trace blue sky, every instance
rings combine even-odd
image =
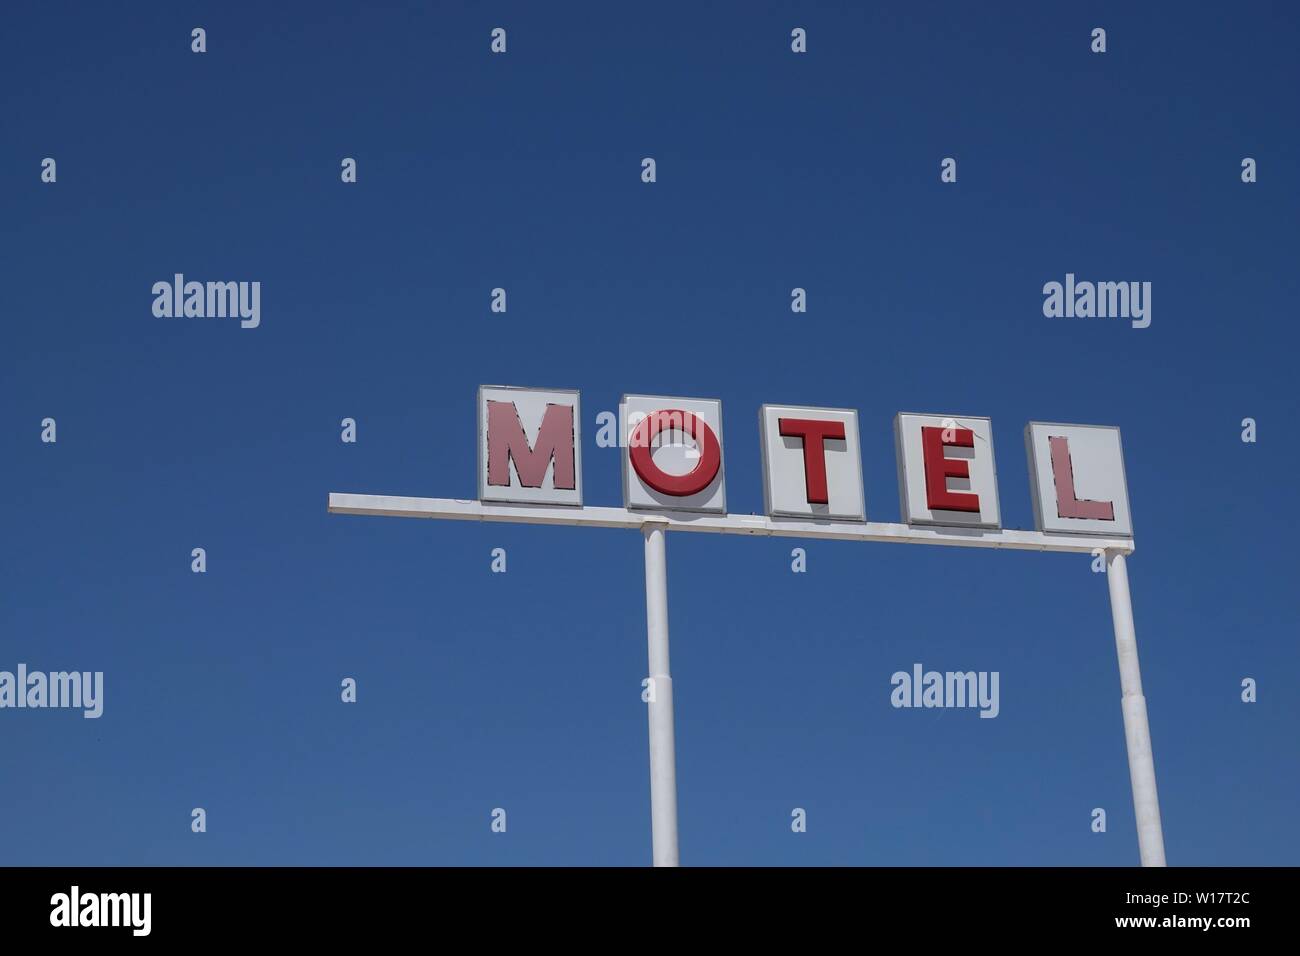
[[[1170,864],[1300,863],[1294,489],[1296,412],[1297,14],[1291,5],[965,4],[407,4],[14,4],[0,38],[4,494],[0,667],[105,672],[105,713],[0,710],[0,862],[8,864],[644,864],[650,852],[641,541],[637,533],[327,516],[328,491],[473,497],[476,387],[482,382],[582,389],[586,502],[621,504],[618,451],[595,447],[594,417],[626,392],[722,398],[730,510],[761,512],[757,409],[765,401],[859,409],[868,517],[899,520],[891,421],[898,410],[992,417],[1005,526],[1033,524],[1021,431],[1029,419],[1120,425],[1138,543],[1129,567]],[[1137,853],[1106,583],[1086,557],[691,535],[667,540],[683,864],[1136,864]],[[152,316],[150,286],[179,272],[194,280],[260,280],[262,325]],[[1001,715],[890,707],[891,673],[926,668],[1001,672]],[[1066,276],[1152,282],[1152,324],[1043,317],[1041,287]],[[939,183],[940,159],[957,158],[958,183]],[[359,681],[356,705],[338,701],[343,676]],[[488,52],[494,26],[508,29],[508,53]],[[190,808],[207,809],[208,833],[190,833]],[[358,183],[340,183],[342,157],[358,159]],[[339,442],[341,418],[358,420],[357,444]],[[506,315],[487,308],[495,286],[509,290]],[[508,574],[489,573],[494,547],[507,548]],[[788,48],[794,26],[808,29],[808,54]],[[790,573],[794,545],[808,550],[808,573]],[[508,810],[507,834],[489,832],[492,808]],[[808,289],[808,313],[790,313],[794,286]],[[791,808],[807,809],[808,833],[790,832]],[[1109,32],[1104,56],[1088,50],[1094,26]],[[189,52],[194,26],[207,29],[208,53]],[[207,549],[208,573],[190,573],[193,547]],[[1242,678],[1258,680],[1258,703],[1240,702]],[[57,419],[57,444],[40,442],[42,418]],[[45,156],[57,159],[58,183],[39,182]],[[1092,808],[1108,810],[1108,832],[1090,832]],[[1239,180],[1245,156],[1258,160],[1258,183]],[[645,156],[657,159],[657,183],[639,181]],[[1258,420],[1258,442],[1239,440],[1246,416]]]

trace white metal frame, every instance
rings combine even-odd
[[[675,866],[679,863],[672,682],[669,661],[665,531],[677,531],[992,548],[1086,554],[1104,551],[1121,681],[1123,716],[1142,866],[1165,866],[1165,854],[1145,698],[1143,694],[1125,557],[1134,551],[1133,539],[1059,534],[1004,529],[923,527],[898,524],[687,512],[648,512],[609,507],[485,503],[475,500],[329,493],[328,513],[340,514],[637,529],[644,535],[649,670],[653,691],[648,701],[653,861],[656,866]]]
[[[619,408],[620,445],[623,499],[625,508],[630,508],[633,483],[639,482],[630,459],[633,430],[629,421],[631,415],[628,411],[629,399],[648,404],[655,408],[683,408],[688,405],[717,405],[714,423],[708,427],[713,429],[720,448],[725,448],[723,434],[723,404],[721,399],[653,395],[641,393],[624,393],[620,399]],[[726,506],[726,458],[724,454],[720,460],[718,473],[708,487],[721,484],[721,507],[724,514]],[[683,514],[702,514],[718,516],[719,511],[703,508],[683,509]],[[631,513],[659,513],[660,505],[644,505]],[[702,413],[692,413],[702,418]],[[667,429],[661,434],[667,435]]]
[[[1095,429],[1115,432],[1119,457],[1119,473],[1123,490],[1123,501],[1128,517],[1128,526],[1129,538],[1136,532],[1131,510],[1131,502],[1128,489],[1126,464],[1124,459],[1122,431],[1119,426],[1031,421],[1026,424],[1023,434],[1026,450],[1031,498],[1035,520],[1035,527],[1041,529],[1043,525],[1042,503],[1036,452],[1033,441],[1033,430],[1035,426],[1050,428]],[[1087,531],[1080,534],[1100,534],[1101,532]]]
[[[548,504],[554,507],[579,508],[583,506],[583,483],[581,410],[580,391],[575,389],[494,385],[479,385],[476,398],[477,432],[477,485],[481,499],[491,499],[493,503],[512,503],[489,493],[486,453],[487,430],[484,415],[485,408],[484,391],[499,391],[532,394],[556,394],[571,395],[573,400],[573,451],[574,459],[576,502],[570,503],[552,502]],[[556,466],[553,462],[549,467],[552,475]]]
[[[329,493],[329,513],[340,514],[639,529],[648,521],[665,521],[668,530],[731,534],[942,545],[1093,554],[1098,549],[1130,554],[1135,547],[1131,539],[1044,534],[1039,532],[1002,529],[922,527],[888,523],[839,521],[749,515],[634,511],[622,508],[585,506],[579,509],[558,505],[496,504],[473,500]]]
[[[849,521],[861,524],[867,514],[865,496],[865,478],[862,473],[860,425],[860,418],[857,410],[837,407],[811,406],[777,403],[765,403],[758,409],[760,444],[763,460],[763,477],[764,509],[767,514],[779,517],[791,517],[797,520]],[[851,420],[854,432],[850,441],[847,426],[845,441],[846,449],[856,447],[858,459],[851,464],[857,469],[858,481],[857,513],[864,518],[821,518],[804,514],[792,514],[774,507],[774,492],[768,446],[770,438],[777,437],[769,434],[768,409],[787,409],[799,413],[808,413],[813,419],[827,414],[847,416]]]

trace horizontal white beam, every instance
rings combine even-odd
[[[472,500],[329,493],[328,512],[342,514],[638,529],[649,523],[663,523],[667,530],[749,535],[994,548],[1091,554],[1096,548],[1132,554],[1135,545],[1131,539],[1046,534],[1032,531],[915,527],[903,524],[809,520],[736,514],[716,515],[681,512],[636,512],[621,508],[484,503]]]

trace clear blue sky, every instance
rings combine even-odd
[[[1005,526],[1033,524],[1021,431],[1028,419],[1121,425],[1138,543],[1130,569],[1169,861],[1173,864],[1298,864],[1296,437],[1297,12],[1291,4],[760,4],[185,4],[15,4],[0,33],[0,250],[4,271],[0,669],[104,670],[105,713],[0,710],[0,862],[8,864],[645,864],[650,855],[641,538],[635,533],[327,516],[328,491],[473,497],[476,386],[491,383],[581,388],[587,503],[621,504],[618,452],[595,447],[593,418],[626,391],[723,399],[730,510],[761,512],[757,409],[763,401],[859,408],[869,517],[899,520],[891,420],[898,410],[992,417]],[[1083,557],[811,542],[806,575],[790,573],[790,541],[696,535],[668,539],[683,863],[692,864],[1136,864],[1137,853],[1105,578]],[[917,662],[939,670],[999,670],[1002,714],[890,708],[890,675]],[[152,316],[150,286],[178,272],[198,280],[260,280],[262,325]],[[1041,286],[1066,276],[1153,283],[1152,324],[1044,318]],[[358,704],[338,701],[343,676],[359,680]],[[808,55],[789,52],[792,27],[808,29]],[[508,29],[508,54],[488,53],[494,26]],[[340,183],[342,157],[358,159],[359,183]],[[507,808],[508,833],[489,833],[491,808]],[[488,311],[494,286],[508,289],[508,314]],[[208,833],[190,833],[190,808],[208,810]],[[1089,52],[1092,27],[1108,29],[1108,53]],[[792,287],[808,289],[808,313],[790,313]],[[508,574],[489,573],[494,547],[508,549]],[[208,53],[190,53],[192,27],[207,28]],[[938,181],[945,156],[958,159],[958,183]],[[358,443],[339,442],[343,417],[358,420]],[[791,808],[808,810],[808,833],[790,832]],[[38,181],[45,156],[58,160],[57,184]],[[1239,181],[1244,156],[1258,160],[1259,182]],[[644,156],[658,160],[658,183],[639,181]],[[193,547],[207,549],[208,573],[190,573]],[[1242,678],[1258,680],[1258,703],[1240,702]],[[1108,833],[1090,832],[1092,808],[1108,810]],[[57,445],[39,441],[44,417],[57,419]],[[1245,416],[1258,419],[1258,443],[1239,440]]]

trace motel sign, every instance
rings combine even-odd
[[[479,499],[483,502],[583,506],[579,398],[577,391],[484,386],[479,393]],[[638,511],[726,514],[726,484],[720,401],[628,394],[620,404],[620,445],[623,450],[623,495],[625,508]],[[856,410],[764,404],[759,415],[766,514],[770,516],[867,522]],[[894,420],[901,510],[908,525],[999,531],[1001,518],[991,421],[982,417],[899,413]],[[1132,530],[1118,427],[1029,423],[1025,437],[1037,529],[1046,532],[1132,539]]]
[[[893,421],[902,524],[869,522],[862,473],[857,411],[852,409],[763,404],[759,412],[765,515],[730,515],[726,506],[727,472],[720,400],[625,394],[619,409],[618,438],[622,460],[623,508],[584,505],[580,397],[578,391],[483,385],[478,394],[477,501],[330,493],[330,513],[577,525],[637,529],[644,535],[650,694],[648,700],[653,864],[678,865],[673,699],[668,650],[665,531],[686,531],[1105,554],[1121,684],[1121,700],[1142,865],[1166,865],[1145,699],[1142,693],[1126,561],[1135,548],[1119,428],[1107,426],[1030,422],[1023,433],[1037,530],[1030,532],[1002,528],[993,433],[989,418],[951,414],[899,413]]]

